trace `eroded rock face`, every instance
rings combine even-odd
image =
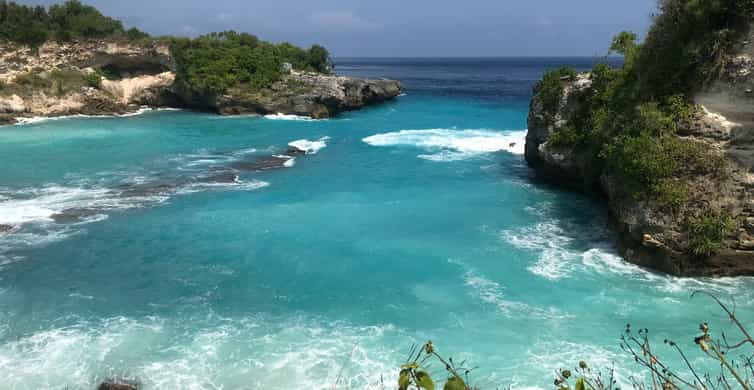
[[[103,40],[92,40],[67,43],[47,42],[35,53],[31,49],[11,44],[0,44],[0,82],[14,84],[20,75],[48,75],[55,71],[72,71],[85,74],[97,71],[112,79],[103,79],[99,88],[87,86],[63,92],[53,86],[45,88],[26,87],[0,92],[0,124],[11,123],[18,117],[121,114],[135,111],[142,106],[159,107],[184,107],[217,112],[221,114],[289,114],[319,118],[333,117],[339,113],[392,99],[401,93],[401,83],[391,80],[373,80],[291,71],[267,89],[253,93],[241,88],[232,89],[219,96],[190,91],[175,83],[175,64],[167,41],[149,40],[136,42]]]
[[[176,100],[170,96],[169,88],[175,79],[173,71],[175,66],[167,42],[154,40],[136,42],[101,40],[88,40],[68,43],[47,42],[36,53],[27,47],[10,44],[0,44],[0,81],[15,88],[6,88],[11,93],[0,93],[0,123],[11,123],[18,117],[85,115],[99,115],[122,114],[135,111],[142,105],[163,106]],[[83,75],[98,71],[112,76],[115,80],[103,79],[99,88],[83,85],[77,88],[62,88],[57,81],[48,81],[52,84],[46,88],[18,84],[18,77],[32,75],[46,77],[57,71]]]
[[[567,187],[582,190],[591,191],[591,187],[596,183],[599,173],[592,172],[587,159],[570,149],[554,146],[548,141],[551,134],[561,129],[580,107],[580,101],[579,94],[591,86],[591,79],[588,73],[578,74],[575,80],[563,80],[563,95],[557,110],[553,112],[546,111],[538,93],[538,84],[535,88],[535,93],[532,99],[527,121],[528,125],[525,148],[525,157],[530,166],[535,167],[540,175],[546,179]]]
[[[288,114],[320,118],[332,117],[340,113],[389,100],[399,95],[402,89],[400,82],[392,80],[375,80],[293,71],[266,89],[253,93],[237,89],[228,91],[224,96],[203,96],[180,90],[176,91],[189,106],[211,109],[225,115],[244,114]]]
[[[627,192],[621,179],[608,171],[596,171],[594,167],[590,167],[588,158],[569,148],[555,147],[549,143],[549,137],[561,129],[579,108],[579,92],[589,87],[588,74],[581,74],[574,80],[564,80],[564,95],[556,112],[546,112],[536,92],[532,100],[528,120],[528,132],[526,140],[526,160],[537,172],[539,176],[554,183],[587,192],[597,192],[607,200],[612,227],[618,232],[619,247],[625,259],[636,264],[675,275],[694,276],[719,276],[754,275],[754,173],[754,136],[744,137],[741,132],[753,134],[754,128],[733,120],[720,113],[703,106],[688,123],[679,123],[679,136],[705,143],[713,153],[718,153],[726,158],[726,173],[722,178],[702,175],[690,179],[688,183],[689,200],[676,211],[671,212],[647,201],[636,199]],[[708,259],[689,254],[687,250],[689,239],[685,226],[686,216],[696,215],[706,207],[724,210],[745,222],[725,240],[726,248]],[[714,88],[723,88],[719,82]]]

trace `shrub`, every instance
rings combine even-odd
[[[91,72],[93,73],[88,73],[83,75],[83,80],[86,86],[99,89],[101,87],[102,81],[102,75],[97,72]]]
[[[250,34],[228,31],[224,32],[208,34],[195,39],[174,39],[171,45],[171,50],[177,63],[176,82],[193,91],[220,94],[231,88],[244,88],[252,92],[267,87],[281,77],[281,65],[285,62],[291,63],[295,69],[326,72],[330,60],[326,49],[315,45],[307,51],[287,43],[276,45],[262,41]]]
[[[14,83],[18,85],[29,87],[37,89],[43,89],[52,87],[52,82],[47,78],[42,77],[39,73],[33,72],[26,73],[15,76]]]
[[[564,81],[574,79],[576,76],[576,71],[571,68],[564,67],[547,72],[538,85],[538,93],[545,111],[554,114],[557,110],[563,97],[564,85]]]
[[[702,214],[688,221],[689,241],[688,247],[689,253],[699,256],[708,257],[718,252],[722,249],[725,238],[732,232],[735,227],[735,220],[727,212],[719,211],[705,210]]]
[[[55,4],[46,9],[41,6],[27,6],[0,0],[0,38],[33,47],[37,47],[49,39],[54,39],[65,41],[74,39],[89,38],[119,37],[124,36],[130,39],[139,39],[149,36],[135,28],[125,31],[121,22],[101,14],[96,8],[85,5],[77,0],[69,0],[62,4]]]

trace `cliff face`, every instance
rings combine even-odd
[[[754,188],[754,128],[751,113],[754,101],[750,88],[754,75],[750,76],[752,62],[748,54],[737,53],[728,59],[728,72],[697,95],[698,110],[688,122],[678,124],[678,136],[701,143],[713,153],[724,157],[726,174],[719,176],[699,175],[690,179],[688,183],[689,199],[676,210],[669,210],[652,202],[629,195],[621,178],[607,170],[592,166],[587,158],[570,147],[555,147],[549,141],[550,137],[564,128],[565,124],[577,111],[582,103],[578,94],[591,86],[591,75],[581,74],[574,79],[563,80],[564,93],[556,110],[545,110],[537,87],[531,103],[526,142],[526,160],[541,177],[558,184],[592,193],[597,192],[606,197],[613,227],[619,232],[619,248],[627,261],[675,275],[692,276],[717,276],[754,275],[754,199],[751,195]],[[725,236],[723,249],[708,257],[695,256],[688,251],[687,217],[710,205],[729,212],[736,221],[736,229]],[[747,41],[744,50],[752,50]]]
[[[99,40],[68,43],[47,42],[36,53],[29,48],[7,44],[0,46],[0,117],[6,122],[11,122],[20,117],[73,115],[78,114],[121,114],[138,109],[141,105],[164,106],[173,102],[167,89],[173,83],[174,75],[171,70],[174,66],[167,43],[156,41],[134,43]],[[112,80],[101,78],[101,73],[109,76]]]
[[[369,80],[291,71],[270,87],[254,94],[237,87],[220,96],[187,92],[175,84],[175,64],[168,42],[157,40],[130,42],[106,40],[93,40],[67,43],[47,42],[35,52],[29,48],[10,44],[0,44],[0,123],[12,123],[19,118],[42,116],[123,114],[137,110],[142,106],[192,108],[212,111],[222,114],[263,114],[276,113],[300,115],[321,118],[334,116],[341,112],[392,99],[401,93],[401,83],[391,80]]]
[[[398,96],[402,89],[400,82],[393,80],[373,80],[295,71],[291,71],[268,88],[253,93],[240,89],[232,89],[226,94],[218,96],[197,95],[177,88],[176,92],[189,106],[216,111],[221,114],[271,114],[280,113],[307,116],[315,118],[325,118],[334,116],[344,111],[354,110],[365,106],[382,102]]]

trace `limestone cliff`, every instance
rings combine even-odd
[[[543,178],[564,186],[602,195],[606,200],[613,225],[619,234],[619,246],[626,260],[644,266],[676,275],[693,276],[713,276],[754,275],[754,164],[754,96],[751,92],[754,76],[752,72],[751,41],[746,39],[739,50],[726,59],[726,73],[701,90],[696,96],[697,110],[691,119],[678,125],[678,137],[703,143],[710,152],[725,158],[725,174],[718,176],[700,174],[688,180],[689,198],[676,210],[671,211],[652,202],[629,195],[621,179],[609,171],[593,166],[583,152],[569,147],[553,146],[549,140],[552,135],[563,130],[566,123],[578,110],[582,104],[581,93],[591,87],[592,77],[589,73],[580,74],[574,79],[564,79],[562,100],[555,110],[545,110],[537,85],[530,107],[526,145],[526,160]],[[723,249],[711,256],[696,256],[688,252],[688,229],[685,225],[688,216],[698,214],[699,210],[710,205],[726,211],[735,218],[736,228],[725,236]]]
[[[400,82],[393,80],[373,80],[295,71],[291,71],[268,88],[255,92],[251,92],[236,88],[230,90],[225,94],[217,96],[197,95],[176,88],[176,92],[188,106],[216,111],[221,114],[271,114],[280,113],[322,118],[332,117],[344,111],[352,110],[391,99],[399,95],[402,88]]]
[[[391,99],[401,93],[401,83],[391,80],[371,80],[293,71],[285,75],[270,87],[253,93],[239,88],[232,89],[219,96],[186,92],[175,84],[175,63],[167,40],[149,39],[144,41],[90,40],[65,43],[47,42],[37,50],[8,43],[0,44],[0,123],[12,123],[23,117],[77,115],[100,115],[123,114],[137,110],[142,106],[190,108],[213,111],[219,114],[276,113],[291,114],[321,118]]]

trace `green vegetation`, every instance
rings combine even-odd
[[[713,294],[701,291],[692,292],[691,298],[704,296],[712,300],[730,321],[730,325],[718,338],[713,335],[711,326],[705,322],[698,325],[699,333],[689,333],[687,341],[680,343],[667,339],[662,340],[665,348],[658,348],[652,344],[649,330],[645,328],[635,330],[628,324],[620,337],[620,347],[626,357],[626,361],[634,364],[639,368],[624,372],[614,367],[591,367],[586,361],[579,361],[573,369],[562,369],[555,372],[554,390],[619,390],[624,387],[639,390],[702,390],[721,389],[726,390],[741,389],[750,390],[754,388],[754,338],[736,316],[735,306],[730,307]],[[434,381],[440,377],[446,378],[442,390],[477,390],[481,388],[472,385],[469,377],[474,369],[463,368],[464,362],[459,364],[439,354],[430,340],[421,348],[411,347],[408,362],[402,365],[397,380],[398,390],[433,390],[441,386]],[[674,368],[662,354],[669,352],[677,354],[683,366]],[[700,354],[688,355],[682,346],[691,344]],[[578,346],[571,353],[575,360],[579,355]],[[429,370],[432,363],[439,363],[439,368]],[[716,373],[707,370],[718,366],[720,371]],[[536,386],[545,385],[545,382],[531,385]],[[512,389],[508,387],[493,387],[500,389]],[[440,374],[430,372],[444,371]]]
[[[0,90],[0,94],[7,95],[13,94],[26,95],[30,95],[36,92],[43,92],[49,95],[62,96],[72,92],[80,91],[84,87],[90,87],[98,89],[101,87],[101,76],[98,72],[91,73],[87,73],[77,70],[68,69],[64,70],[55,70],[49,73],[31,72],[18,75],[11,83],[4,84]]]
[[[176,83],[189,91],[211,95],[221,94],[234,87],[251,93],[269,86],[281,77],[283,63],[291,63],[291,69],[329,74],[332,66],[329,52],[323,46],[315,45],[308,49],[303,49],[289,43],[275,44],[263,41],[250,34],[227,31],[205,35],[195,39],[171,38],[171,49],[177,65],[176,74]],[[130,41],[148,39],[149,35],[135,28],[125,29],[120,21],[102,15],[96,8],[82,4],[77,0],[69,0],[59,5],[53,5],[48,8],[27,6],[0,0],[0,39],[37,48],[48,40],[65,41],[94,38],[124,39]],[[66,74],[36,75],[23,75],[17,79],[20,87],[47,89],[54,87],[57,93],[66,93],[78,84],[99,88],[101,76],[114,80],[120,77],[116,69],[102,68],[97,75],[87,75],[83,78]]]
[[[538,88],[538,92],[544,109],[548,111],[553,111],[557,110],[563,96],[565,81],[573,80],[576,76],[575,70],[565,67],[547,72],[540,83]]]
[[[51,5],[48,9],[41,6],[27,6],[0,0],[0,39],[36,47],[51,39],[62,41],[68,41],[76,39],[99,38],[107,37],[128,39],[132,40],[147,38],[147,34],[134,28],[125,30],[121,22],[103,15],[94,7],[84,5],[77,0],[69,0],[62,4]]]
[[[452,358],[446,359],[438,353],[431,341],[429,341],[420,348],[413,346],[409,352],[409,357],[407,362],[401,366],[398,381],[398,390],[406,390],[410,389],[425,390],[434,390],[436,385],[427,367],[434,361],[439,362],[445,369],[447,373],[447,378],[442,390],[471,390],[471,387],[467,385],[470,369],[459,367],[453,362]]]
[[[689,251],[698,256],[709,256],[718,252],[722,247],[723,240],[734,229],[735,221],[730,215],[724,212],[715,212],[707,210],[701,215],[688,221],[689,229]]]
[[[724,158],[703,143],[678,137],[677,130],[691,121],[699,109],[690,102],[692,94],[720,71],[722,56],[728,52],[754,15],[754,3],[749,0],[662,0],[660,4],[660,12],[644,43],[638,43],[634,33],[622,32],[613,39],[610,50],[625,57],[622,68],[612,68],[605,64],[598,64],[591,72],[592,86],[580,92],[573,98],[581,100],[580,110],[548,140],[552,146],[570,150],[586,159],[599,173],[606,172],[623,183],[628,195],[640,200],[645,200],[658,207],[676,210],[689,200],[688,182],[705,174],[714,179],[724,178],[726,170]],[[719,250],[728,231],[704,218],[701,222],[688,225],[691,241],[689,252],[706,257]],[[571,77],[572,71],[559,69],[545,75],[538,91],[545,109],[555,112],[563,91],[561,77]],[[723,215],[718,209],[714,214]]]
[[[307,50],[285,43],[278,45],[263,41],[250,34],[227,31],[225,32],[208,34],[195,39],[174,39],[171,48],[177,64],[176,83],[189,90],[204,94],[221,94],[231,88],[242,88],[248,91],[255,91],[268,86],[279,79],[282,74],[282,63],[290,63],[294,69],[330,73],[330,61],[329,54],[325,48],[316,45]]]

